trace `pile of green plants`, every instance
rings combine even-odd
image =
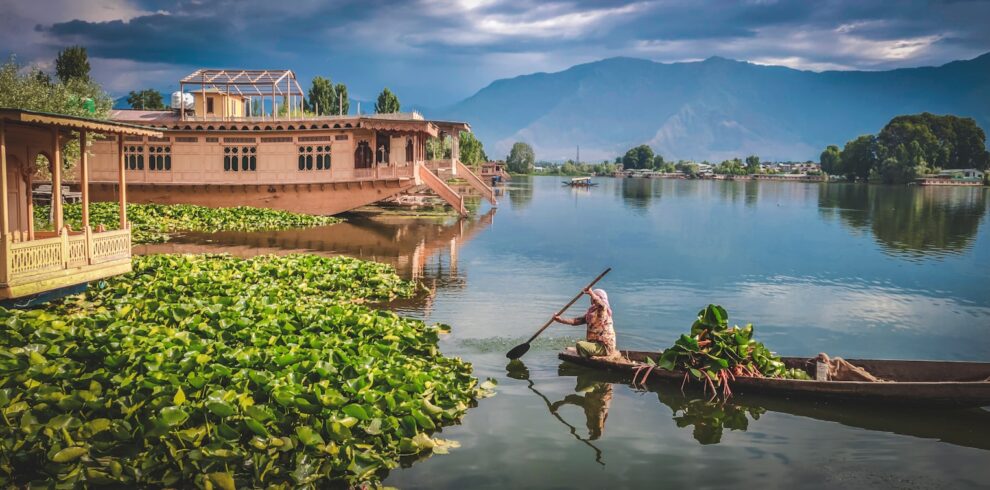
[[[728,381],[736,376],[777,377],[796,379],[810,379],[806,372],[798,369],[787,369],[779,356],[770,351],[764,344],[753,339],[754,329],[751,323],[744,327],[728,326],[728,314],[722,306],[710,304],[698,313],[697,319],[691,326],[690,335],[684,334],[669,348],[664,351],[656,365],[664,369],[685,372],[685,381],[691,378],[701,381],[706,389],[711,388],[713,397],[717,395],[717,387],[721,388],[724,397],[732,396]]]
[[[184,204],[127,204],[127,216],[132,228],[132,238],[135,243],[159,243],[167,241],[170,234],[183,231],[215,232],[220,231],[265,231],[328,225],[338,223],[338,218],[294,213],[273,209],[248,207],[216,208]],[[93,228],[102,225],[108,229],[119,229],[119,205],[115,202],[96,202],[90,204],[90,223]],[[63,208],[64,222],[74,229],[81,229],[81,204],[66,204]],[[35,206],[35,222],[38,229],[50,228],[48,221],[50,206]]]
[[[281,488],[376,482],[403,457],[443,452],[452,444],[432,436],[440,427],[457,421],[478,398],[490,394],[492,386],[472,378],[470,363],[441,355],[437,345],[439,328],[359,304],[410,295],[415,286],[400,279],[389,266],[354,259],[296,255],[239,259],[224,255],[156,255],[134,258],[132,272],[97,285],[45,310],[0,310],[0,485],[14,487],[69,487],[111,485],[126,487]]]

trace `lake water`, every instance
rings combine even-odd
[[[990,190],[979,188],[932,188],[798,183],[599,179],[594,189],[563,188],[558,177],[516,178],[506,188],[496,212],[484,206],[472,220],[351,217],[348,223],[325,228],[267,233],[194,235],[138,251],[226,251],[241,255],[304,250],[392,262],[402,275],[425,283],[434,292],[391,305],[403,314],[452,325],[453,331],[441,341],[444,352],[472,361],[477,376],[498,379],[498,394],[471,410],[460,425],[444,429],[441,437],[460,441],[460,448],[391,472],[385,483],[405,488],[638,487],[814,487],[968,488],[990,485],[990,410],[934,411],[903,408],[858,408],[740,395],[724,405],[705,404],[674,387],[647,390],[557,361],[556,352],[584,333],[579,327],[553,326],[523,359],[524,364],[508,368],[504,352],[524,340],[606,266],[614,269],[600,284],[611,296],[620,348],[646,350],[664,348],[689,327],[699,309],[712,302],[726,306],[732,323],[754,323],[758,339],[780,354],[909,359],[990,360]],[[570,313],[576,316],[587,306],[584,299]]]

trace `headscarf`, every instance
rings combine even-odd
[[[604,316],[610,318],[612,314],[607,294],[603,289],[594,289],[592,292],[591,304],[585,314],[585,319],[588,324],[591,324],[595,317],[600,312],[604,313]]]

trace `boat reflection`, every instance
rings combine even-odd
[[[750,394],[734,396],[726,402],[710,401],[691,392],[683,393],[676,384],[653,384],[647,387],[648,392],[655,393],[660,403],[671,410],[674,423],[681,428],[691,427],[693,438],[703,445],[720,443],[726,429],[734,431],[745,431],[765,413],[774,412],[836,423],[851,427],[927,439],[933,439],[958,446],[990,450],[990,411],[983,409],[936,409],[886,406],[882,407],[827,403],[796,399],[789,399]],[[558,376],[576,376],[579,387],[591,383],[619,383],[628,385],[632,390],[643,391],[642,387],[629,385],[630,379],[564,362],[558,366]]]
[[[571,394],[556,402],[552,402],[536,388],[529,375],[529,370],[522,361],[517,359],[509,362],[506,368],[508,377],[519,380],[527,381],[529,389],[539,397],[546,405],[551,414],[560,422],[567,427],[574,437],[594,450],[596,462],[604,466],[602,450],[591,442],[600,438],[604,432],[605,423],[612,398],[612,384],[598,381],[589,377],[579,376],[575,391],[585,395]],[[579,435],[577,429],[560,416],[559,409],[566,404],[573,404],[580,407],[584,410],[589,434],[588,438],[584,438]]]

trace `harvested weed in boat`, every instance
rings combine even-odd
[[[127,204],[127,216],[132,228],[132,242],[137,243],[159,243],[167,241],[171,233],[186,231],[216,232],[221,231],[267,231],[328,225],[340,222],[339,218],[301,214],[272,209],[247,207],[218,208],[181,204]],[[117,229],[119,225],[119,205],[115,202],[96,202],[90,204],[90,224],[94,228],[101,224],[108,229]],[[81,204],[66,204],[63,208],[64,222],[74,229],[81,229]],[[35,223],[39,230],[48,226],[49,206],[36,206],[35,211]]]
[[[132,487],[288,487],[376,481],[404,455],[445,451],[449,444],[428,434],[460,418],[476,399],[491,392],[487,383],[478,384],[468,363],[439,354],[436,327],[357,304],[363,300],[383,300],[412,294],[413,285],[398,278],[389,266],[347,258],[327,258],[309,255],[264,256],[246,260],[223,256],[160,255],[135,258],[133,272],[109,281],[46,311],[0,310],[0,475],[0,485],[17,487],[108,485]]]
[[[735,326],[728,328],[728,314],[724,308],[718,305],[710,305],[699,312],[697,319],[691,327],[690,335],[683,334],[672,346],[664,351],[656,365],[664,369],[685,372],[685,382],[690,378],[701,380],[706,390],[711,388],[713,397],[717,395],[716,387],[720,387],[725,398],[732,396],[728,381],[736,376],[781,377],[797,379],[810,379],[804,371],[786,368],[780,357],[771,352],[763,343],[753,340],[753,325],[749,324],[742,328]],[[649,365],[653,363],[652,359],[648,359]]]

